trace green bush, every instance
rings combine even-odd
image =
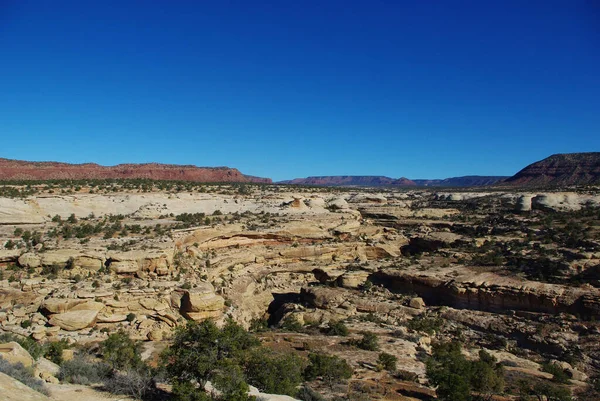
[[[397,357],[388,353],[383,352],[378,355],[378,359],[377,363],[380,368],[389,371],[395,371],[396,369],[397,361]]]
[[[124,331],[120,331],[109,335],[109,337],[100,344],[100,350],[103,360],[109,364],[114,369],[128,369],[140,367],[142,363],[140,355],[141,347],[141,343],[131,340],[130,337]]]
[[[308,355],[309,363],[304,372],[304,376],[306,380],[313,380],[320,377],[331,386],[336,383],[349,379],[352,375],[352,370],[345,360],[333,355],[328,355],[320,353],[312,353]]]
[[[268,324],[268,320],[264,318],[254,318],[250,323],[249,331],[256,333],[264,332],[268,330],[269,329]]]
[[[63,340],[47,343],[44,347],[44,357],[59,365],[63,363],[62,355],[64,350],[69,348],[70,346],[66,340],[62,339]]]
[[[444,322],[443,318],[436,317],[420,316],[416,316],[407,323],[407,328],[416,331],[422,332],[431,335],[435,332],[439,332],[443,326]]]
[[[349,344],[368,351],[374,351],[379,349],[378,340],[378,336],[371,332],[364,332],[362,338],[358,340],[349,340]]]
[[[346,325],[341,321],[333,321],[329,323],[329,326],[326,332],[327,335],[336,336],[348,336],[349,332],[349,331]]]
[[[30,328],[32,324],[31,320],[26,319],[28,320],[23,320],[20,324],[21,327],[25,329]]]
[[[256,387],[260,390],[266,393],[277,394],[283,394],[294,396],[297,392],[297,387],[302,381],[302,376],[305,363],[300,357],[290,353],[276,353],[261,347],[250,351],[246,357],[244,363],[244,367],[248,383]]]
[[[543,363],[541,367],[543,372],[551,373],[553,376],[553,381],[563,384],[570,384],[570,378],[567,372],[558,365],[553,363]]]
[[[175,332],[172,345],[163,352],[162,359],[168,379],[172,382],[174,394],[180,399],[191,400],[204,400],[204,396],[194,395],[199,392],[191,382],[196,382],[201,388],[210,380],[219,391],[228,392],[232,399],[243,399],[238,391],[243,386],[239,380],[240,366],[235,363],[241,360],[245,352],[260,345],[259,341],[230,319],[220,330],[212,321],[207,320],[200,323],[188,322],[186,326],[178,327]],[[230,381],[223,372],[231,374]],[[236,367],[232,366],[232,362]]]
[[[299,332],[303,331],[303,326],[295,316],[291,315],[287,317],[280,323],[280,328],[285,331],[294,332]]]
[[[429,381],[437,387],[436,392],[441,401],[471,401],[471,391],[476,391],[490,398],[492,394],[500,393],[504,386],[504,372],[502,366],[496,362],[495,358],[485,351],[480,351],[478,361],[468,361],[461,352],[462,345],[458,342],[434,343],[432,355],[426,362],[426,371]]]

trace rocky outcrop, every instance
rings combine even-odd
[[[137,179],[170,180],[204,182],[245,182],[270,183],[271,179],[250,176],[242,174],[239,170],[226,167],[200,167],[189,165],[177,165],[153,163],[141,164],[122,164],[114,166],[102,166],[94,163],[76,164],[53,162],[34,162],[14,160],[0,158],[0,180],[44,180],[73,179]]]
[[[415,293],[422,297],[428,305],[446,305],[462,309],[470,309],[497,312],[512,310],[538,312],[555,314],[563,312],[593,318],[600,318],[600,290],[593,288],[587,289],[508,278],[491,273],[476,273],[472,271],[451,269],[446,272],[420,272],[392,269],[383,269],[373,274],[370,279],[375,282],[395,291]]]
[[[171,269],[172,263],[172,250],[167,250],[159,251],[154,250],[150,251],[141,251],[119,252],[108,253],[107,264],[110,270],[118,274],[132,274],[139,271],[144,272],[155,273],[162,276],[168,274]]]
[[[185,290],[184,291],[180,301],[180,311],[186,318],[197,321],[201,321],[212,318],[217,318],[222,315],[224,307],[224,298],[215,294],[213,286],[209,283],[203,282],[193,289]]]
[[[526,167],[513,176],[505,180],[504,183],[513,186],[552,186],[581,185],[600,184],[600,152],[590,152],[587,153],[556,154],[540,161],[534,163]]]
[[[21,363],[26,367],[32,367],[35,362],[32,356],[20,345],[16,342],[8,342],[10,343],[0,344],[0,357],[5,360],[12,364]]]
[[[66,331],[77,331],[88,327],[92,327],[95,323],[98,312],[97,310],[73,310],[68,312],[51,315],[48,322],[53,326],[57,326]]]
[[[3,373],[0,373],[0,392],[4,401],[51,401],[50,398],[36,391],[17,380]]]

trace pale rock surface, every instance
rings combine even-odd
[[[22,251],[18,249],[16,249],[10,250],[6,249],[2,246],[0,250],[0,262],[4,263],[17,261]]]
[[[0,394],[3,401],[53,401],[50,398],[34,390],[17,380],[3,373],[0,373]]]
[[[214,288],[210,283],[202,282],[195,288],[189,290],[185,290],[181,299],[181,313],[188,318],[197,321],[201,321],[210,318],[215,318],[221,316],[224,306],[224,298],[214,293]]]
[[[426,305],[423,299],[419,297],[415,297],[410,300],[409,305],[411,308],[418,309],[423,309],[427,306]]]
[[[40,307],[41,311],[53,314],[62,313],[66,312],[77,305],[87,302],[85,300],[77,299],[51,298],[48,299],[44,300]]]
[[[64,330],[69,331],[74,331],[93,326],[99,311],[93,310],[82,310],[80,311],[71,311],[63,313],[51,315],[48,323],[53,326],[58,326]]]
[[[32,367],[35,362],[33,358],[23,347],[16,342],[7,342],[9,343],[0,344],[0,357],[6,360],[11,364],[22,363],[26,367]]]
[[[29,252],[21,255],[18,259],[18,264],[23,267],[26,268],[36,268],[40,266],[41,266],[41,259],[39,256],[34,253]]]

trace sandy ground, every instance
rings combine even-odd
[[[134,399],[126,396],[119,396],[97,390],[92,387],[72,384],[51,384],[47,383],[46,385],[51,394],[51,399],[63,401],[118,401],[132,400]]]

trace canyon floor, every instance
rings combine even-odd
[[[488,351],[503,366],[506,386],[494,400],[517,400],[524,384],[548,383],[566,388],[580,400],[600,399],[596,379],[600,372],[600,199],[598,189],[538,192],[510,190],[461,191],[318,188],[268,185],[196,185],[163,187],[146,183],[126,185],[118,183],[104,186],[63,186],[44,184],[21,187],[4,186],[0,203],[0,303],[0,333],[31,338],[42,344],[62,339],[87,350],[121,329],[144,344],[144,357],[153,361],[166,346],[174,329],[189,320],[213,319],[221,325],[228,317],[248,328],[264,327],[256,333],[266,346],[306,356],[309,352],[324,352],[344,358],[353,369],[352,378],[344,385],[330,386],[319,379],[307,384],[327,398],[342,397],[351,400],[434,400],[436,391],[426,376],[426,362],[435,343],[459,339],[467,358],[475,358],[481,349]],[[382,351],[398,358],[396,371],[381,369],[377,358]],[[377,335],[378,350],[367,350],[355,346],[366,332]],[[51,374],[50,396],[60,400],[73,387],[57,383]],[[331,324],[341,322],[350,330],[347,336],[329,335]],[[549,366],[559,367],[569,380],[557,384]],[[101,392],[98,399],[123,399]]]

